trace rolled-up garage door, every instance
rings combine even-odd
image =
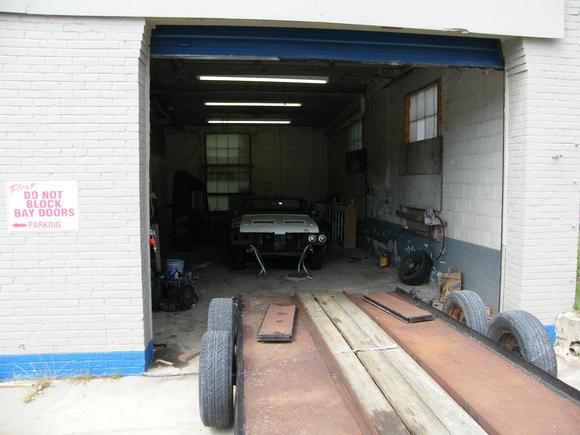
[[[318,59],[440,66],[473,67],[504,69],[499,40],[450,36],[322,29],[254,27],[219,26],[181,26],[157,26],[152,33],[151,52],[153,56],[184,57],[216,57],[302,59]]]

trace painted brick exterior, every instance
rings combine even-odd
[[[71,353],[144,352],[151,338],[148,286],[148,247],[147,243],[148,211],[148,42],[144,19],[108,19],[41,17],[1,14],[0,22],[0,355],[66,354]],[[7,231],[5,180],[79,180],[80,230],[76,232],[13,234]]]
[[[518,39],[503,43],[506,62],[508,105],[508,171],[505,250],[504,309],[521,308],[532,312],[546,324],[554,324],[558,313],[571,310],[574,302],[578,236],[580,165],[580,0],[566,1],[565,38],[556,40]]]

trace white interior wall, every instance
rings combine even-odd
[[[324,129],[311,127],[236,126],[238,127],[202,127],[187,131],[165,128],[165,156],[152,155],[153,165],[159,173],[164,173],[165,187],[159,186],[160,191],[166,190],[167,198],[159,203],[171,203],[173,173],[184,169],[201,180],[205,179],[205,162],[204,139],[206,133],[214,133],[225,132],[250,134],[252,153],[252,190],[255,195],[283,195],[304,198],[311,202],[324,198],[327,194],[326,139]]]
[[[500,248],[501,228],[502,156],[503,136],[503,72],[490,70],[428,69],[417,70],[371,97],[363,126],[364,141],[368,154],[367,178],[370,192],[367,198],[367,215],[371,217],[395,223],[399,222],[396,212],[400,205],[434,208],[441,211],[442,218],[447,222],[447,236],[455,239],[495,249]],[[439,78],[442,82],[442,117],[443,163],[442,178],[435,175],[404,176],[399,174],[399,155],[403,142],[404,96]]]

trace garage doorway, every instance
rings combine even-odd
[[[318,290],[367,292],[401,285],[394,267],[378,268],[378,255],[388,255],[394,263],[411,250],[424,250],[436,261],[431,284],[414,288],[426,301],[437,297],[436,276],[457,266],[463,272],[469,287],[477,289],[491,307],[499,300],[500,257],[499,252],[503,131],[503,68],[496,41],[366,32],[224,27],[159,26],[153,33],[151,69],[151,141],[150,182],[156,201],[155,224],[161,252],[160,273],[165,272],[166,259],[182,259],[201,300],[190,309],[161,307],[153,285],[155,343],[168,345],[162,359],[174,361],[177,355],[196,348],[205,329],[207,307],[211,298],[244,294],[287,294],[303,290]],[[298,256],[265,259],[269,278],[260,277],[261,263],[248,251],[244,271],[231,271],[231,223],[240,217],[244,201],[252,197],[305,199],[305,214],[312,216],[328,240],[323,267],[304,276],[297,274]],[[445,228],[425,224],[426,210],[444,222]],[[438,92],[428,90],[434,82]]]

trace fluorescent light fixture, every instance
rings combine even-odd
[[[246,82],[259,82],[282,83],[320,84],[328,84],[328,77],[310,76],[252,76],[234,75],[230,76],[212,75],[201,75],[197,77],[203,81],[223,81]]]
[[[287,125],[291,123],[291,120],[285,119],[276,120],[270,119],[208,119],[208,124],[283,124]]]
[[[226,106],[249,107],[301,107],[303,103],[285,102],[204,102],[205,106]]]

